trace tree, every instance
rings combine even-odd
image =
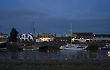
[[[9,41],[16,42],[17,40],[18,30],[17,32],[15,28],[12,28],[11,32],[10,33],[10,37]]]

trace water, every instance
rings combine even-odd
[[[7,51],[0,51],[0,59],[5,59],[14,60],[12,59],[16,60],[14,59],[21,60],[91,60],[96,59],[101,60],[110,59],[110,51],[94,51],[96,52],[84,51],[85,50],[81,51],[76,51],[64,50],[60,50],[56,51],[52,50],[53,51],[47,51],[43,52],[37,51],[21,51],[17,52]]]

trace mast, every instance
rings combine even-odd
[[[35,23],[33,21],[33,33],[34,43],[36,39],[36,32],[35,27]]]
[[[71,34],[71,46],[72,44],[72,24],[70,24],[70,28]]]
[[[35,23],[33,21],[33,33],[35,36]]]

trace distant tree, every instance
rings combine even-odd
[[[14,28],[13,27],[10,33],[10,37],[9,41],[16,42],[17,40],[18,31]]]

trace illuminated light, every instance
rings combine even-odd
[[[108,51],[108,56],[110,56],[110,51]]]
[[[75,40],[75,38],[72,38],[72,40]]]
[[[48,50],[47,52],[49,53],[51,51]]]
[[[54,52],[54,50],[51,51]]]
[[[107,44],[106,46],[108,46]]]
[[[52,38],[40,38],[40,39],[42,42],[46,41],[49,42],[47,41],[54,39]]]
[[[83,39],[85,38],[81,38],[79,39]]]
[[[66,62],[68,59],[69,58],[65,58]]]
[[[85,40],[89,40],[91,39],[87,39]]]

